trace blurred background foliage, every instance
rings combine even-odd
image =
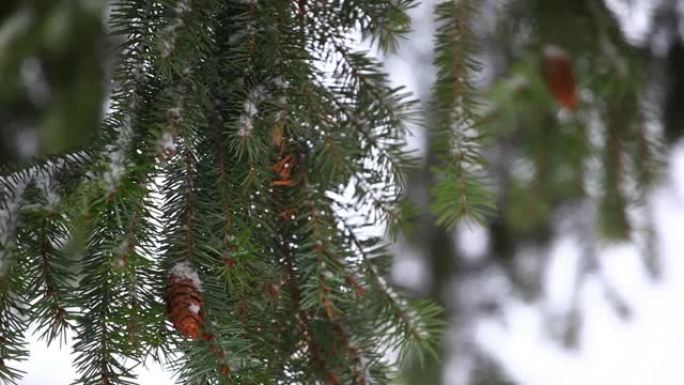
[[[5,0],[0,3],[0,122],[0,164],[25,162],[35,157],[73,150],[89,142],[96,134],[102,112],[105,87],[103,68],[107,53],[102,22],[103,2],[92,0]]]
[[[615,10],[632,7],[635,2],[592,0],[487,0],[483,1],[431,2],[417,17],[434,14],[435,7],[466,3],[470,14],[462,21],[469,32],[452,41],[467,40],[469,57],[480,64],[465,75],[474,94],[470,109],[476,110],[473,125],[489,173],[482,183],[488,183],[494,195],[495,210],[476,226],[466,220],[449,230],[434,225],[436,218],[430,214],[420,217],[418,229],[405,241],[409,251],[418,251],[419,257],[404,257],[425,268],[425,276],[412,286],[417,295],[429,295],[439,300],[448,309],[450,329],[443,343],[442,359],[422,368],[415,366],[406,371],[405,384],[508,384],[514,382],[476,342],[473,332],[478,319],[498,315],[507,301],[517,297],[530,304],[543,300],[545,276],[555,240],[569,235],[577,239],[581,254],[574,301],[561,315],[545,314],[550,337],[568,348],[575,347],[582,320],[578,298],[582,281],[591,275],[601,277],[606,297],[618,315],[627,319],[632,312],[619,291],[601,276],[600,254],[606,247],[627,242],[640,248],[645,271],[657,280],[662,268],[655,249],[652,216],[646,204],[649,193],[662,179],[664,160],[670,146],[682,135],[684,92],[681,27],[684,23],[677,1],[641,1],[654,7],[648,29],[640,40],[635,40]],[[579,103],[575,111],[562,107],[551,92],[543,74],[544,50],[551,46],[564,50],[573,69]],[[408,182],[414,204],[425,207],[427,193],[436,182],[428,171],[440,161],[428,150],[423,165]],[[424,68],[431,60],[437,67],[437,87],[451,85],[458,76],[444,77],[438,74],[445,65],[440,49],[455,49],[437,46],[435,52],[404,53],[414,68]],[[431,149],[442,140],[434,131],[440,120],[428,112],[424,148]],[[468,234],[474,228],[482,234],[484,249],[471,256]],[[418,91],[427,112],[439,97],[424,86]],[[446,22],[439,10],[432,20],[438,35]]]
[[[554,207],[571,200],[585,197],[596,198],[601,208],[600,232],[606,238],[614,240],[628,238],[630,229],[626,211],[628,203],[634,203],[653,182],[653,147],[659,138],[646,130],[647,115],[657,105],[648,91],[647,50],[627,45],[613,16],[600,1],[557,2],[553,1],[513,1],[504,9],[489,48],[501,50],[501,62],[497,63],[499,75],[485,95],[492,117],[483,125],[494,142],[494,148],[499,156],[508,155],[513,167],[505,171],[507,175],[498,175],[500,217],[505,219],[514,236],[501,238],[500,254],[511,254],[506,242],[544,234]],[[576,74],[580,105],[576,113],[560,110],[541,75],[542,50],[549,44],[558,45],[567,51]],[[506,154],[502,147],[512,148],[512,153]],[[520,50],[510,50],[518,45]]]

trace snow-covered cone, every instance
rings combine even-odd
[[[202,333],[202,326],[204,318],[203,301],[201,282],[197,273],[188,261],[183,261],[176,264],[170,271],[166,292],[166,300],[168,316],[174,326],[183,336],[193,339],[198,338]]]

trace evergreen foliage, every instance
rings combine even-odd
[[[437,217],[437,223],[452,226],[462,220],[472,220],[483,223],[493,207],[493,198],[485,178],[487,162],[481,152],[483,142],[482,131],[476,127],[480,120],[478,116],[478,105],[473,87],[471,83],[474,73],[480,69],[480,64],[473,58],[475,51],[471,20],[477,8],[470,0],[440,2],[436,9],[438,27],[436,32],[435,61],[437,76],[434,92],[435,105],[434,120],[434,129],[436,136],[432,150],[442,160],[433,172],[442,177],[433,188],[434,201],[432,208]]]
[[[627,212],[642,205],[646,193],[657,180],[659,144],[662,134],[652,129],[654,122],[658,123],[658,96],[648,75],[647,52],[627,43],[614,17],[600,1],[579,1],[575,2],[520,0],[511,2],[504,6],[499,17],[503,20],[492,40],[505,47],[505,59],[511,64],[491,88],[487,97],[489,105],[483,129],[497,144],[504,162],[497,205],[506,224],[516,238],[533,237],[545,232],[554,209],[567,202],[585,200],[597,202],[599,222],[597,229],[604,239],[621,240],[631,238],[634,229]],[[550,45],[562,47],[567,53],[574,70],[579,94],[579,106],[576,112],[561,111],[548,90],[540,70],[543,49]]]
[[[74,355],[79,376],[76,385],[135,384],[132,369],[148,359],[168,360],[183,383],[302,384],[384,384],[392,378],[398,360],[409,350],[432,351],[440,324],[438,306],[428,302],[413,303],[386,283],[390,258],[383,238],[369,236],[368,226],[385,224],[390,230],[405,228],[402,218],[403,174],[413,161],[405,149],[405,125],[413,119],[413,103],[401,89],[391,88],[376,59],[352,47],[357,32],[387,51],[395,49],[400,35],[408,29],[410,1],[318,1],[116,0],[110,5],[108,22],[112,34],[120,37],[119,62],[114,72],[108,113],[95,143],[79,152],[39,159],[27,167],[6,168],[2,181],[2,251],[0,262],[0,381],[14,384],[21,375],[12,365],[27,356],[23,333],[33,324],[47,342],[64,341],[67,331],[75,330]],[[199,274],[195,296],[202,295],[202,324],[201,338],[183,338],[168,321],[164,302],[170,270],[183,262]]]
[[[75,332],[74,353],[79,385],[135,384],[132,369],[148,360],[165,361],[186,384],[388,384],[407,353],[439,355],[438,337],[443,317],[434,302],[410,300],[387,282],[391,256],[385,239],[369,231],[380,226],[391,236],[410,234],[416,209],[405,200],[406,172],[418,163],[406,149],[407,126],[419,120],[415,103],[403,89],[392,87],[375,57],[354,47],[364,38],[384,52],[395,52],[402,34],[409,31],[412,0],[111,0],[106,24],[119,45],[106,115],[95,140],[68,153],[79,140],[40,150],[34,162],[4,164],[0,181],[0,383],[16,383],[21,376],[14,364],[28,356],[24,334],[32,325],[47,343],[64,342],[69,331]],[[594,198],[601,202],[601,228],[606,238],[621,239],[631,235],[627,209],[639,203],[655,179],[656,139],[646,128],[649,104],[642,53],[627,45],[599,1],[514,0],[502,8],[501,39],[509,47],[512,64],[484,95],[479,96],[473,81],[481,67],[475,58],[481,49],[474,33],[480,2],[457,0],[437,3],[434,65],[437,73],[428,120],[435,163],[430,207],[437,223],[448,228],[464,220],[490,224],[494,255],[509,238],[537,237],[549,223],[554,207],[570,200]],[[570,54],[582,91],[577,113],[559,112],[541,76],[539,60],[546,44],[562,45]],[[86,87],[67,83],[64,100],[88,107],[73,129],[87,127],[101,101],[101,87]],[[201,323],[200,336],[176,330],[168,308],[185,304],[173,295],[192,296],[191,321]],[[0,113],[11,117],[5,100],[32,107],[29,94],[17,82],[3,98]],[[81,116],[70,103],[49,121],[57,131]],[[0,63],[15,79],[28,50]],[[84,83],[98,76],[88,60],[70,69],[85,68]],[[446,247],[432,245],[449,267],[457,264]],[[514,149],[511,157],[490,157],[489,147]],[[170,272],[181,270],[189,280],[180,288]],[[434,286],[442,290],[453,271],[445,271]],[[92,22],[90,12],[62,6]],[[61,7],[53,5],[40,14],[47,19]],[[15,36],[17,45],[44,50]],[[91,26],[89,44],[95,41],[99,29]],[[446,231],[433,239],[451,240]],[[23,160],[14,154],[1,162]]]
[[[442,383],[441,373],[456,369],[464,383],[508,384],[507,376],[494,370],[498,363],[476,343],[478,336],[470,334],[481,318],[497,319],[511,297],[534,306],[540,301],[541,314],[546,312],[548,262],[557,256],[557,242],[577,239],[579,252],[575,292],[563,315],[548,317],[550,336],[566,346],[575,346],[583,323],[581,289],[585,279],[599,279],[612,291],[608,300],[621,318],[629,315],[629,307],[608,280],[599,259],[601,248],[613,242],[632,242],[643,250],[644,265],[654,277],[659,270],[650,208],[645,203],[658,179],[664,148],[659,126],[665,122],[667,132],[678,125],[672,108],[661,111],[660,104],[675,105],[680,88],[676,82],[681,72],[674,59],[666,76],[648,48],[628,40],[604,0],[544,0],[474,1],[438,1],[435,9],[436,31],[433,61],[437,76],[426,111],[431,131],[427,136],[426,168],[407,182],[419,204],[424,202],[424,189],[432,192],[430,203],[434,217],[423,215],[419,235],[408,240],[426,262],[429,277],[418,285],[447,306],[453,339],[442,344],[440,355],[447,364],[434,363],[428,367],[408,367],[405,382],[411,384]],[[487,247],[474,259],[466,237],[457,237],[449,226],[476,221],[485,228]],[[654,19],[650,38],[661,48],[666,35],[671,42],[679,40],[674,5],[664,1],[660,6],[671,18],[669,27],[660,19]],[[550,49],[564,57],[573,73],[554,88],[546,74],[545,52]],[[500,282],[487,286],[492,271],[509,284],[512,292],[500,293]],[[435,218],[447,231],[432,227]],[[472,289],[475,280],[483,292]],[[558,97],[559,88],[567,100]]]

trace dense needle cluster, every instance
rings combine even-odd
[[[413,161],[405,152],[405,124],[412,115],[413,104],[400,89],[392,88],[374,58],[353,48],[359,32],[385,51],[395,48],[397,37],[408,29],[410,1],[367,0],[333,1],[116,0],[110,5],[108,25],[120,43],[107,116],[96,143],[80,151],[38,160],[23,169],[6,170],[1,180],[0,325],[0,382],[14,382],[22,374],[12,368],[27,355],[23,333],[32,323],[48,342],[65,338],[67,330],[75,333],[73,348],[79,385],[134,384],[133,369],[149,358],[167,364],[186,384],[387,384],[406,352],[433,349],[440,323],[438,306],[405,298],[386,281],[390,259],[382,238],[369,235],[368,226],[405,227],[398,212],[403,200],[403,174]]]

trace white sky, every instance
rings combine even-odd
[[[21,363],[20,369],[28,372],[19,383],[21,385],[69,385],[77,378],[75,370],[72,366],[71,344],[61,348],[55,344],[48,348],[44,343],[31,338],[31,355],[29,360]],[[166,372],[160,365],[155,364],[151,364],[146,368],[140,368],[135,372],[139,375],[137,383],[147,385],[171,385],[175,383],[172,379],[170,373]]]
[[[660,280],[653,281],[644,271],[637,249],[628,245],[614,246],[604,249],[599,258],[608,277],[633,311],[633,316],[626,320],[620,318],[605,298],[601,284],[596,278],[586,280],[580,289],[582,314],[584,318],[577,350],[568,350],[549,340],[545,333],[544,321],[540,307],[568,295],[570,288],[563,278],[574,268],[574,245],[554,254],[548,282],[556,282],[547,287],[547,296],[541,303],[526,305],[519,301],[510,301],[505,307],[503,319],[483,320],[476,329],[476,338],[486,350],[499,360],[513,378],[526,385],[603,384],[638,385],[648,384],[671,385],[684,383],[684,368],[681,363],[684,351],[684,252],[684,146],[679,145],[672,158],[672,180],[653,194],[651,201],[655,219],[664,274]]]

